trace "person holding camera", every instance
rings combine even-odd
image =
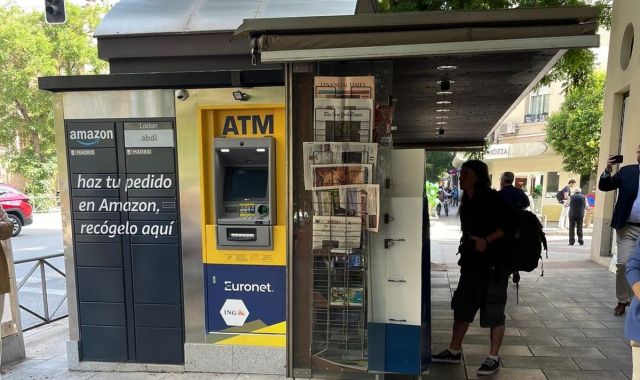
[[[640,235],[640,195],[639,191],[640,173],[640,145],[636,152],[637,164],[623,166],[612,176],[613,165],[621,163],[623,159],[621,155],[609,157],[606,167],[599,180],[598,187],[601,191],[609,191],[618,190],[618,196],[610,226],[616,230],[617,253],[616,272],[616,295],[618,303],[614,310],[614,315],[619,316],[623,315],[630,302],[632,294],[625,277],[626,264]]]
[[[509,244],[505,237],[513,233],[513,211],[497,191],[491,189],[487,165],[481,161],[471,159],[462,165],[460,180],[460,187],[463,191],[459,212],[461,222],[462,236],[459,252],[461,257],[458,263],[460,267],[460,279],[451,302],[451,307],[454,312],[453,332],[449,348],[432,356],[433,362],[460,363],[462,343],[469,326],[473,321],[478,310],[480,311],[480,327],[490,328],[490,352],[477,371],[477,375],[489,375],[499,370],[501,364],[499,353],[505,331],[505,309],[507,298],[508,277],[511,271],[508,262]]]

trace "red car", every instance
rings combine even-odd
[[[32,207],[30,199],[24,194],[9,185],[4,184],[0,184],[0,203],[14,225],[13,234],[14,237],[18,235],[21,231],[23,226],[31,224],[33,221]]]

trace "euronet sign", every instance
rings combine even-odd
[[[272,288],[271,283],[262,284],[240,283],[235,283],[231,281],[224,281],[224,290],[228,292],[246,292],[269,293],[273,293],[274,291]]]

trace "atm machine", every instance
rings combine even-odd
[[[242,138],[214,138],[215,162],[215,209],[217,244],[217,249],[260,250],[273,249],[273,226],[276,220],[275,193],[275,179],[274,166],[275,162],[274,141],[272,137],[246,139]]]

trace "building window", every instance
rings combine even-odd
[[[525,123],[537,122],[541,122],[546,120],[548,116],[549,108],[550,90],[548,86],[544,86],[531,93],[529,101],[528,113],[525,116]]]
[[[546,189],[545,194],[546,192],[546,197],[555,197],[556,193],[558,192],[559,186],[559,176],[557,172],[548,172],[547,177]]]

